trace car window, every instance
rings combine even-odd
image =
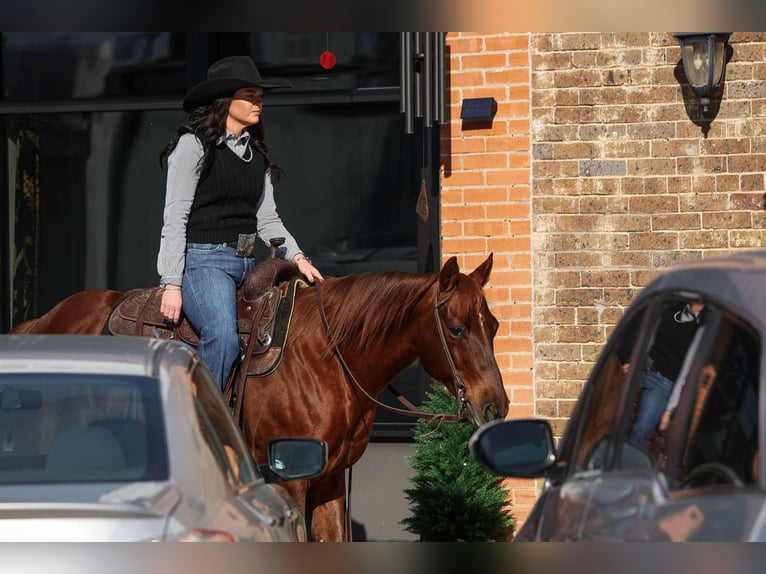
[[[625,382],[627,393],[624,416],[620,421],[622,442],[617,448],[616,465],[624,467],[650,466],[664,474],[671,488],[738,482],[751,484],[757,481],[758,387],[760,364],[760,339],[754,329],[734,313],[720,305],[703,301],[688,292],[664,297],[649,315],[642,336],[624,338],[625,349],[619,352],[627,375]],[[596,461],[606,465],[607,450],[602,444]],[[585,462],[594,466],[593,459]]]
[[[630,363],[632,351],[650,312],[649,306],[631,311],[630,317],[626,316],[609,339],[581,394],[560,444],[559,449],[558,465],[569,465],[569,471],[574,472],[602,468],[606,463],[610,442],[627,394],[625,370]]]
[[[710,344],[702,346],[696,362],[701,366],[694,371],[681,395],[667,431],[667,471],[672,486],[679,488],[696,487],[740,482],[745,485],[758,483],[758,413],[760,366],[760,339],[755,330],[734,315],[722,310],[720,320],[708,334]]]
[[[168,467],[163,417],[156,380],[147,377],[61,373],[0,374],[0,483],[39,483],[141,481],[168,479]]]
[[[236,490],[260,478],[248,451],[222,397],[220,390],[207,369],[200,362],[192,370],[191,376],[195,391],[194,396],[196,410],[203,436],[222,473],[227,479],[231,487]]]

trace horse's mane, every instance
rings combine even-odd
[[[437,274],[420,274],[401,272],[385,272],[383,273],[370,273],[342,277],[325,283],[322,293],[324,304],[334,343],[340,347],[349,351],[363,351],[365,347],[384,341],[394,332],[400,329],[409,319],[415,306],[430,289],[437,278]]]

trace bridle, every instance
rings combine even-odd
[[[337,345],[333,340],[329,323],[326,316],[321,293],[321,283],[317,282],[316,289],[319,311],[335,353],[349,379],[363,395],[378,406],[395,413],[438,421],[440,423],[458,423],[462,418],[462,414],[467,407],[467,400],[465,394],[465,385],[457,370],[446,342],[439,315],[439,309],[454,295],[456,288],[439,302],[439,289],[437,284],[434,293],[433,311],[440,342],[450,368],[454,384],[455,394],[458,400],[458,414],[436,413],[429,413],[419,410],[390,384],[388,388],[401,403],[405,405],[407,409],[401,409],[384,404],[368,393],[356,379],[344,359]]]
[[[458,400],[458,420],[462,413],[466,408],[467,400],[465,394],[466,387],[462,378],[458,372],[453,360],[452,355],[447,345],[444,333],[439,316],[439,308],[445,304],[454,294],[457,290],[456,286],[442,301],[438,301],[439,291],[438,284],[434,291],[434,300],[433,309],[435,321],[441,344],[451,372],[455,390],[455,395]]]

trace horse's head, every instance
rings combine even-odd
[[[434,326],[428,327],[420,338],[422,347],[420,354],[421,362],[430,375],[444,384],[459,399],[460,417],[478,426],[493,420],[506,418],[509,402],[494,354],[493,341],[498,328],[498,321],[490,311],[482,289],[489,279],[493,259],[491,253],[486,260],[469,275],[460,273],[456,258],[452,257],[442,267],[431,296],[432,312],[431,326],[435,323],[438,331],[434,334]]]

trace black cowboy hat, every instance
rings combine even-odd
[[[248,56],[232,56],[217,61],[209,66],[206,80],[191,88],[185,97],[183,103],[184,110],[190,112],[200,106],[208,104],[219,98],[232,96],[238,89],[248,87],[260,87],[264,89],[292,87],[291,83],[284,79],[277,79],[263,80],[253,60]]]

